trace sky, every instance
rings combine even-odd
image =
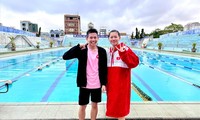
[[[180,24],[184,26],[189,23],[196,22],[200,22],[200,0],[32,0],[34,1],[26,0],[0,0],[0,23],[4,26],[13,27],[20,30],[20,21],[26,20],[36,24],[40,27],[42,32],[48,32],[51,30],[64,30],[64,15],[67,14],[79,15],[81,18],[81,31],[87,31],[88,27],[88,23],[92,22],[95,28],[99,30],[102,27],[106,27],[108,31],[114,29],[130,34],[135,31],[137,26],[138,30],[144,29],[145,33],[149,33],[158,28],[160,29],[164,29],[164,27],[169,26],[171,23]]]

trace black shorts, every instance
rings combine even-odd
[[[101,97],[102,93],[101,92],[101,88],[95,89],[80,88],[79,89],[79,105],[86,105],[90,102],[89,101],[91,95],[91,101],[96,103],[101,102]]]

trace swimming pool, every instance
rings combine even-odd
[[[132,80],[144,90],[148,95],[152,96],[153,100],[158,101],[198,101],[200,100],[200,96],[198,95],[200,92],[200,87],[199,89],[200,81],[199,77],[200,77],[199,71],[200,73],[200,60],[198,59],[193,58],[183,57],[172,55],[163,54],[150,52],[145,52],[137,51],[137,53],[140,58],[140,64],[137,68],[132,71],[134,71]]]
[[[67,61],[63,61],[61,57],[66,50],[67,49],[61,49],[52,51],[31,54],[21,55],[16,57],[2,58],[0,60],[0,79],[7,80],[12,80],[13,84],[7,93],[0,94],[0,102],[76,102],[78,99],[78,89],[76,86],[76,82],[77,60],[75,59]],[[140,63],[136,69],[132,69],[132,83],[136,85],[145,93],[152,98],[153,101],[200,101],[200,88],[198,87],[200,84],[199,76],[200,68],[200,60],[195,58],[189,58],[172,55],[141,51],[134,51],[140,58]],[[133,88],[132,90],[131,101],[142,101],[142,99]],[[0,91],[4,91],[5,88],[1,82],[0,87]],[[107,95],[103,94],[103,101],[106,101],[106,96]],[[38,68],[43,68],[39,71]]]

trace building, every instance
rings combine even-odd
[[[101,26],[103,27],[100,27],[99,34],[100,35],[107,35],[107,30],[105,26]]]
[[[94,24],[91,22],[89,23],[88,24],[88,29],[90,29],[94,28]]]
[[[62,30],[50,30],[50,37],[57,37],[57,38],[61,36],[64,36],[64,31]]]
[[[80,16],[78,15],[71,15],[67,14],[65,15],[64,16],[64,30],[65,34],[81,34],[81,29]]]
[[[198,22],[192,22],[194,23],[189,23],[184,26],[184,31],[189,30],[196,29],[200,29],[200,23]]]
[[[20,21],[20,26],[21,30],[26,31],[37,33],[38,31],[38,25],[34,23],[32,23],[29,21]]]

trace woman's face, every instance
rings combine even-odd
[[[120,37],[117,32],[111,32],[109,38],[110,43],[114,46],[118,45],[119,43]]]

